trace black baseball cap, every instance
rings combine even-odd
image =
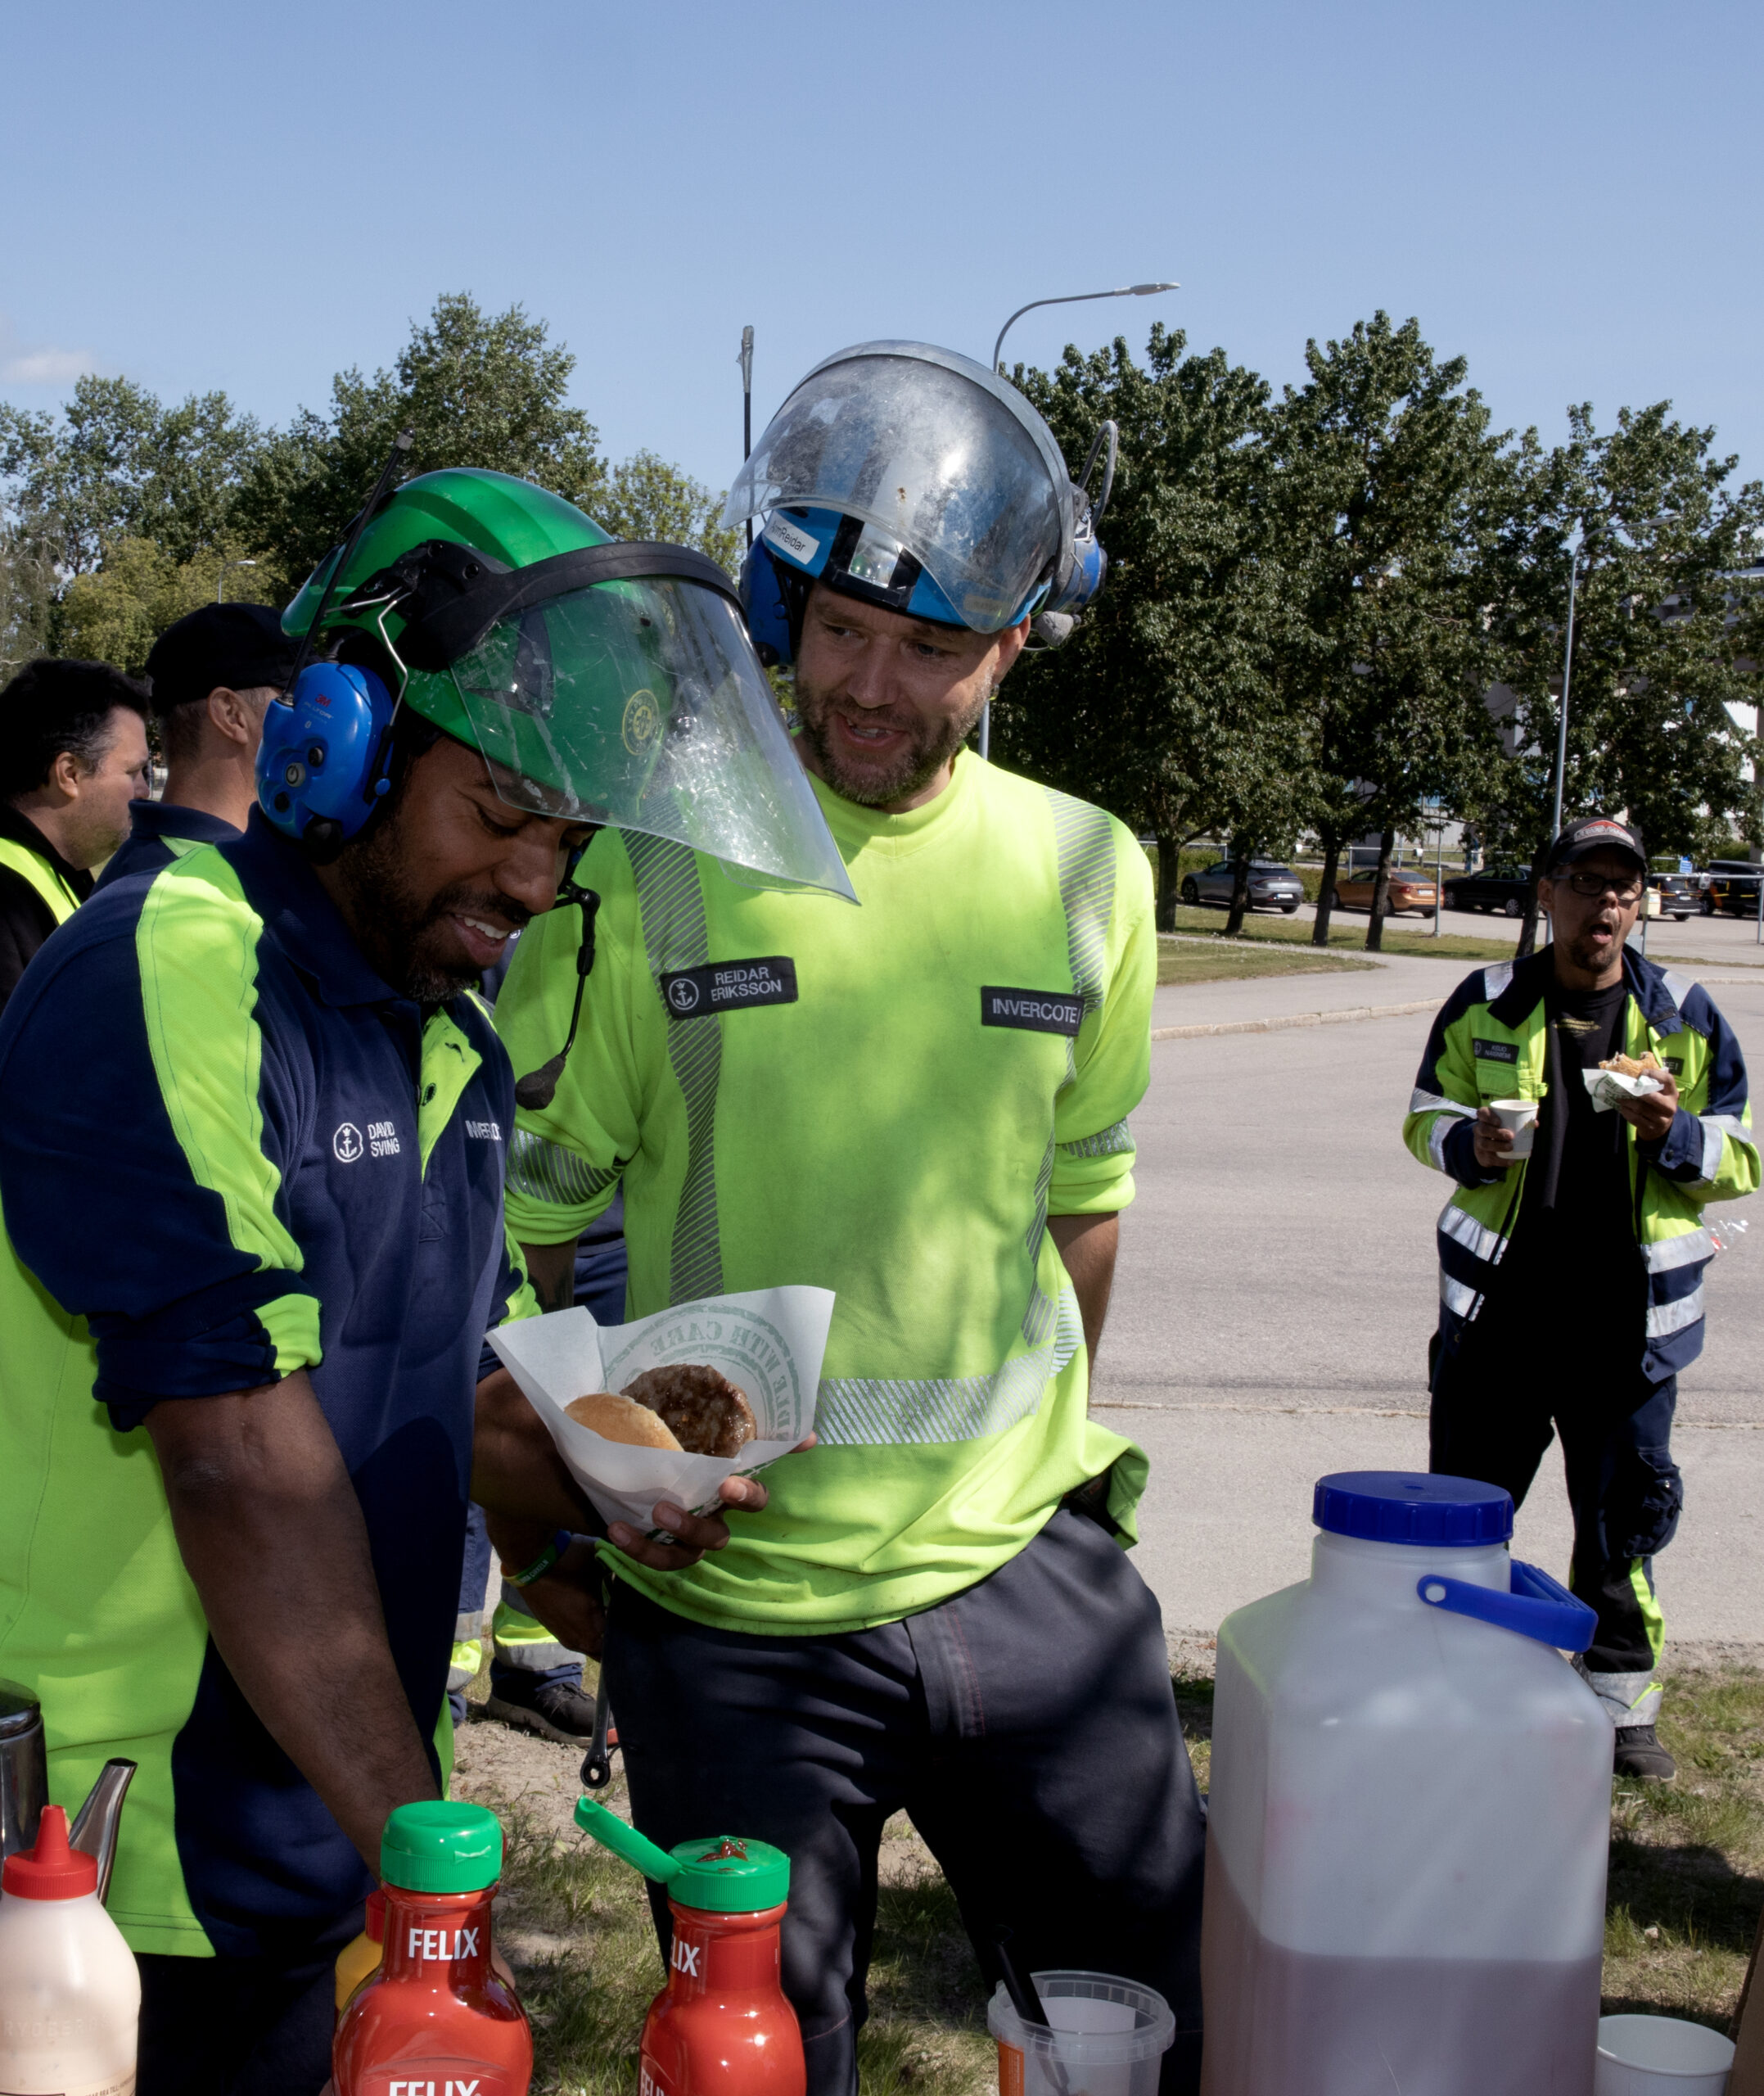
[[[1571,865],[1599,849],[1617,852],[1633,857],[1640,872],[1647,873],[1647,861],[1640,832],[1611,818],[1593,816],[1582,819],[1564,828],[1550,846],[1542,870],[1547,874],[1562,866]]]
[[[182,703],[204,699],[216,688],[242,689],[266,686],[284,687],[294,667],[297,643],[282,633],[279,615],[273,608],[240,601],[206,605],[174,622],[156,641],[144,667],[152,685],[152,709],[161,715]]]

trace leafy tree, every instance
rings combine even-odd
[[[263,433],[253,418],[237,414],[223,391],[194,396],[169,409],[129,379],[86,377],[77,381],[72,400],[59,416],[0,404],[0,470],[8,507],[25,536],[38,542],[65,578],[97,567],[109,545],[126,535],[150,538],[177,562],[187,561],[223,535],[239,482],[263,446]]]
[[[1160,926],[1173,924],[1180,847],[1193,836],[1221,824],[1235,836],[1237,856],[1289,843],[1300,819],[1306,758],[1276,678],[1270,642],[1284,621],[1280,567],[1264,530],[1259,490],[1268,388],[1255,373],[1229,363],[1223,350],[1185,356],[1186,336],[1155,326],[1143,369],[1121,339],[1087,358],[1069,347],[1054,374],[1017,368],[1017,382],[1048,419],[1075,471],[1104,417],[1119,423],[1121,449],[1112,502],[1099,532],[1111,558],[1106,587],[1066,647],[1022,664],[994,706],[994,748],[1003,760],[1105,805],[1158,840]]]
[[[241,490],[237,508],[240,535],[275,567],[276,586],[289,595],[345,533],[403,427],[415,433],[406,471],[414,474],[445,466],[488,468],[532,481],[593,512],[606,481],[595,429],[583,413],[564,404],[575,358],[518,305],[493,316],[463,292],[440,296],[427,322],[416,326],[393,368],[367,378],[354,366],[336,376],[327,413],[302,409],[288,428],[269,441]]]
[[[205,603],[215,602],[223,561],[239,557],[227,545],[201,550],[187,562],[178,562],[164,546],[145,536],[132,535],[113,541],[100,568],[75,576],[60,602],[56,628],[58,648],[69,655],[109,662],[136,675],[142,673],[155,640],[172,622]],[[237,576],[228,594],[242,596],[244,576]]]
[[[720,522],[725,492],[714,492],[646,448],[611,469],[592,509],[597,521],[618,537],[635,540],[659,540],[693,547],[704,552],[732,576],[736,573],[744,551],[742,532]]]
[[[1311,821],[1324,846],[1324,863],[1313,941],[1325,946],[1342,847],[1367,829],[1380,833],[1381,847],[1366,946],[1380,946],[1394,833],[1419,820],[1423,800],[1444,793],[1459,798],[1498,757],[1498,739],[1481,700],[1490,655],[1482,591],[1487,544],[1500,512],[1502,440],[1489,435],[1487,409],[1465,383],[1465,360],[1437,361],[1413,318],[1397,328],[1382,310],[1340,341],[1307,344],[1308,383],[1286,391],[1270,420],[1268,520],[1291,583],[1293,614],[1281,630],[1282,678],[1310,716]]]
[[[50,650],[50,626],[55,603],[56,580],[52,562],[40,544],[10,521],[0,520],[0,683],[7,680],[25,661]]]
[[[1621,409],[1613,431],[1599,434],[1589,404],[1570,409],[1568,442],[1545,453],[1530,432],[1515,467],[1516,490],[1498,567],[1497,624],[1502,687],[1512,702],[1512,748],[1469,810],[1491,847],[1532,865],[1550,838],[1572,544],[1581,535],[1563,798],[1564,820],[1589,811],[1626,814],[1641,830],[1650,852],[1716,852],[1732,833],[1764,842],[1756,738],[1737,725],[1729,707],[1757,700],[1756,664],[1764,638],[1764,600],[1746,572],[1764,526],[1764,488],[1754,482],[1729,489],[1738,459],[1712,455],[1715,431],[1679,424],[1665,401],[1640,410]],[[1537,924],[1534,900],[1521,944],[1528,951]]]

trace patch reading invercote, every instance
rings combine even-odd
[[[785,1004],[798,1001],[797,978],[793,959],[780,955],[718,962],[664,974],[659,979],[662,997],[671,1017],[682,1019],[707,1015],[758,1005]]]
[[[981,1024],[1076,1037],[1084,1018],[1084,1003],[1079,993],[985,985],[981,991]]]

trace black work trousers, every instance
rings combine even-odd
[[[359,1905],[330,1927],[291,1934],[286,1945],[264,1957],[189,1957],[152,1954],[138,1955],[142,1991],[136,2096],[318,2096],[329,2078],[335,2012],[335,1960],[363,1927],[363,1909]]]
[[[789,1854],[792,1875],[782,1938],[783,1983],[803,2028],[810,2096],[852,2096],[877,1904],[878,1845],[886,1820],[904,1809],[945,1870],[990,1991],[999,1976],[994,1931],[1008,1925],[1024,1970],[1071,1967],[1114,1972],[1158,1990],[1176,2013],[1178,2036],[1163,2065],[1162,2096],[1186,2096],[1198,2087],[1202,1813],[1177,1718],[1157,1603],[1117,1543],[1085,1516],[1063,1509],[1017,1557],[977,1586],[907,1619],[840,1636],[760,1637],[700,1627],[621,1586],[611,1606],[605,1660],[638,1827],[664,1846],[711,1834],[762,1838]],[[652,1892],[665,1958],[670,1936],[665,1897]]]
[[[1682,1507],[1682,1482],[1669,1444],[1676,1394],[1676,1377],[1650,1384],[1635,1365],[1568,1355],[1564,1350],[1527,1344],[1520,1330],[1480,1330],[1480,1319],[1459,1353],[1441,1354],[1434,1368],[1430,1421],[1430,1469],[1500,1486],[1521,1504],[1556,1433],[1560,1434],[1574,1532],[1570,1587],[1599,1617],[1595,1642],[1583,1659],[1589,1674],[1629,1677],[1651,1675],[1659,1657],[1664,1629],[1653,1585],[1653,1558],[1675,1534]]]

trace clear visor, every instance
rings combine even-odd
[[[987,389],[981,367],[976,377],[918,355],[894,353],[844,357],[810,375],[773,418],[736,481],[724,511],[726,525],[786,507],[825,508],[860,517],[914,554],[972,630],[999,631],[1047,571],[1061,544],[1067,475],[1051,435],[1025,402],[1020,413]]]
[[[735,877],[755,885],[815,888],[855,901],[845,868],[733,604],[713,590],[684,580],[609,582],[558,597],[497,625],[449,672],[502,799],[529,812],[635,830],[683,843],[721,861]]]

